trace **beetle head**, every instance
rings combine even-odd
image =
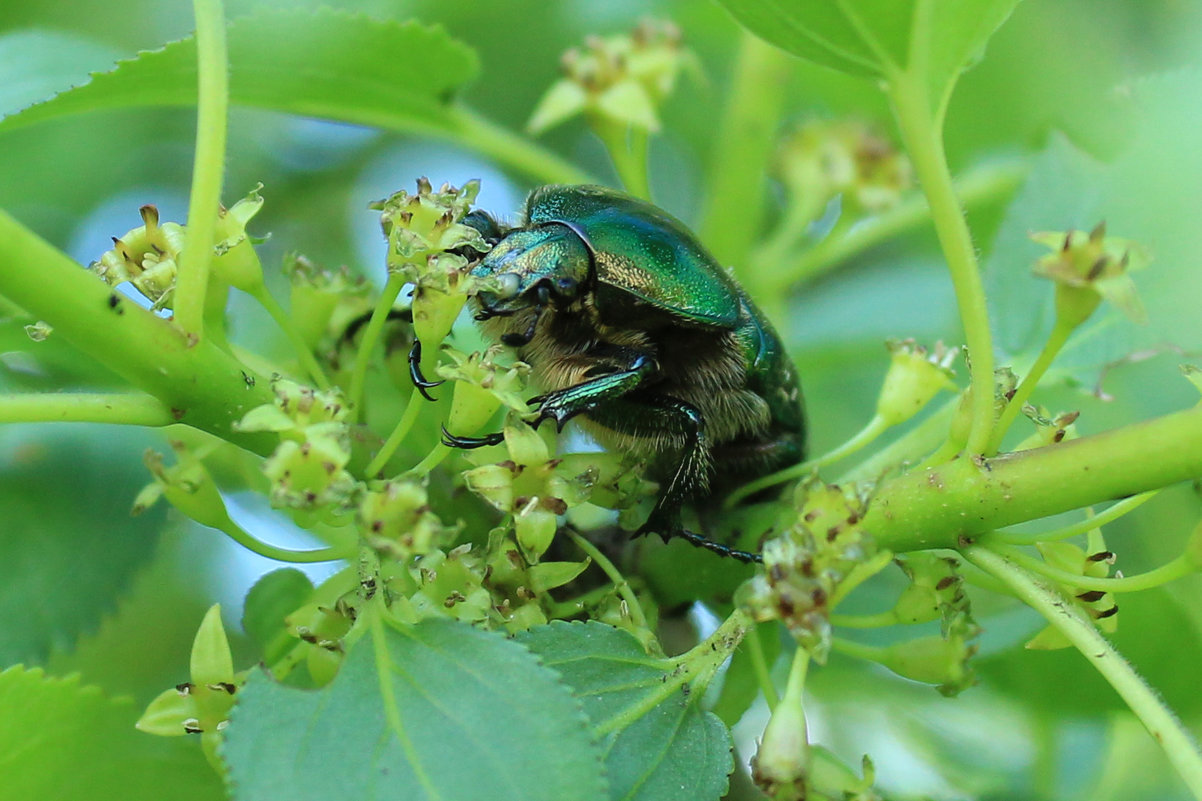
[[[583,237],[570,224],[554,222],[532,228],[510,231],[470,273],[477,278],[491,279],[489,287],[477,293],[482,317],[509,315],[527,308],[569,303],[577,297],[590,278],[593,260],[591,252]]]

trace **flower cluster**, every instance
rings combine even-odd
[[[581,49],[571,49],[564,54],[562,64],[563,77],[550,88],[540,101],[528,124],[529,132],[538,134],[580,113],[651,133],[660,129],[658,108],[673,89],[681,71],[694,63],[691,53],[682,47],[680,30],[671,23],[644,20],[631,33],[605,37],[590,36]]]
[[[776,172],[792,196],[813,198],[806,206],[824,206],[830,199],[842,195],[845,206],[868,212],[879,212],[896,204],[902,194],[912,186],[912,172],[908,158],[890,142],[861,122],[846,120],[809,120],[795,127],[784,139],[777,155]]]
[[[264,465],[264,472],[272,483],[270,498],[274,506],[307,509],[349,505],[357,488],[356,481],[346,468],[352,456],[346,406],[338,390],[321,391],[278,377],[271,384],[276,397],[274,402],[250,410],[236,425],[237,430],[247,432],[266,431],[281,434],[281,441]]]
[[[830,605],[838,587],[852,569],[870,558],[875,553],[875,546],[860,524],[867,506],[867,498],[859,494],[856,488],[822,484],[816,478],[801,484],[797,491],[797,515],[791,526],[765,544],[763,551],[764,570],[741,587],[735,599],[758,621],[780,619],[799,644],[820,661],[824,660],[830,645]]]

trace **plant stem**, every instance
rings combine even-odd
[[[0,394],[0,423],[59,422],[87,422],[160,427],[176,423],[169,409],[153,396],[131,393],[34,393]]]
[[[275,434],[236,432],[232,426],[251,408],[273,401],[268,381],[211,342],[189,343],[176,326],[136,305],[5,213],[0,213],[0,293],[34,318],[44,320],[53,326],[55,335],[159,401],[170,410],[174,419],[266,456],[279,441]]]
[[[450,130],[444,132],[441,128],[431,131],[431,135],[445,135],[505,165],[545,182],[571,184],[596,183],[596,179],[525,136],[517,134],[481,116],[472,110],[461,105],[449,108]]]
[[[746,263],[752,246],[761,233],[766,197],[764,178],[776,144],[777,131],[786,93],[779,88],[788,81],[793,67],[790,56],[744,30],[740,35],[739,51],[732,82],[723,105],[724,109],[708,160],[705,197],[706,205],[698,229],[701,239],[722,264],[735,266],[741,279],[748,279],[752,272],[767,268]],[[746,282],[754,286],[755,278]]]
[[[209,266],[212,258],[223,177],[228,113],[228,63],[226,45],[226,27],[221,0],[193,0],[196,28],[198,78],[197,138],[190,195],[186,237],[179,264],[174,308],[176,325],[195,342],[202,337],[208,290]]]
[[[998,418],[985,453],[990,456],[997,453],[1004,437],[1038,384],[1066,342],[1076,326],[1072,321],[1058,318],[1048,339],[1035,362],[1024,377]]]
[[[628,581],[606,556],[592,543],[568,527],[565,531],[575,544],[600,567],[613,584],[620,597],[625,601],[631,621],[636,626],[644,629],[648,627],[647,619],[639,601]]]
[[[1081,535],[1097,529],[1123,516],[1157,495],[1160,490],[1153,490],[1119,500],[1104,511],[1077,523],[1061,528],[1043,532],[1030,533],[998,531],[989,532],[990,540],[1015,545],[1033,545],[1037,543],[1059,541]]]
[[[272,318],[289,339],[300,363],[319,389],[324,390],[330,388],[330,383],[323,370],[293,320],[265,287],[261,287],[260,291],[252,295],[268,312]]]
[[[1035,449],[1005,454],[990,459],[963,457],[938,467],[914,471],[879,484],[862,523],[874,536],[879,546],[898,552],[931,547],[957,547],[976,535],[1002,527],[1152,490],[1202,475],[1202,406],[1129,425],[1111,431]]]
[[[793,465],[739,487],[727,497],[723,504],[723,509],[730,509],[749,496],[768,487],[803,476],[823,466],[840,460],[858,451],[873,441],[890,427],[882,417],[876,415],[861,430],[835,449],[815,459]]]
[[[589,117],[590,126],[603,143],[612,161],[621,182],[628,193],[649,201],[651,200],[648,172],[647,153],[647,133],[599,115]]]
[[[1135,592],[1157,587],[1190,574],[1197,570],[1184,554],[1157,568],[1137,575],[1117,577],[1094,577],[1075,573],[1056,568],[1013,547],[995,546],[985,538],[986,546],[1009,561],[1029,571],[1061,584],[1075,589],[1111,592]]]
[[[362,420],[363,393],[367,372],[376,343],[380,336],[395,301],[405,283],[405,279],[400,274],[390,273],[378,299],[360,343],[353,366],[349,384],[348,399],[352,423]]]
[[[401,443],[405,440],[412,429],[421,410],[424,399],[416,388],[412,392],[401,418],[379,450],[369,463],[364,474],[367,479],[375,477],[383,471],[387,463]]]
[[[798,251],[795,260],[783,262],[764,274],[765,290],[769,294],[813,280],[859,254],[922,224],[930,218],[930,208],[926,197],[920,193],[912,193],[897,205],[875,216],[866,218],[839,232],[834,231],[808,249]],[[967,208],[1011,194],[1027,176],[1030,167],[1024,162],[1016,160],[977,166],[954,180],[954,193]]]
[[[406,471],[418,476],[423,476],[427,475],[447,457],[452,453],[452,449],[444,444],[439,443],[416,465],[408,471]]]
[[[919,73],[893,73],[886,86],[906,148],[930,207],[933,222],[945,256],[957,298],[967,346],[972,362],[972,422],[966,448],[968,454],[982,453],[988,444],[994,421],[994,354],[984,291],[972,239],[952,183],[943,146],[941,124],[932,109],[927,89]]]
[[[868,615],[855,615],[831,614],[830,619],[831,624],[837,627],[862,629],[888,627],[901,623],[895,611],[891,609],[884,612]]]
[[[761,639],[759,626],[751,626],[748,630],[744,647],[749,649],[749,654],[760,690],[770,711],[774,709],[778,702],[778,698],[775,686],[772,682],[770,668],[766,660]]]
[[[1058,593],[1004,557],[983,547],[973,546],[962,550],[966,559],[1003,582],[1023,601],[1044,616],[1050,624],[1064,635],[1115,689],[1160,745],[1196,799],[1202,799],[1202,754],[1192,736],[1172,712],[1132,667],[1080,612],[1075,604],[1068,602]]]

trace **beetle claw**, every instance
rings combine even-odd
[[[451,434],[443,425],[441,443],[448,447],[467,450],[500,444],[505,441],[503,433],[499,432],[480,437],[466,437]]]
[[[415,339],[409,353],[408,360],[411,380],[415,387],[424,398],[430,401],[436,400],[427,390],[445,383],[445,380],[430,381],[422,374],[420,366],[422,350],[420,340]]]

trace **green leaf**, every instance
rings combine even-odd
[[[0,619],[4,620],[0,642],[0,664],[43,661],[54,647],[70,649],[81,634],[94,630],[105,613],[113,609],[120,594],[128,588],[135,571],[151,558],[165,514],[161,506],[135,519],[130,516],[131,502],[148,477],[139,462],[139,454],[153,439],[127,430],[58,426],[31,426],[0,429],[0,507],[4,512],[0,533]]]
[[[374,19],[328,9],[309,12],[267,11],[235,19],[229,25],[230,98],[235,103],[291,113],[400,130],[440,128],[446,123],[445,107],[457,89],[476,76],[478,65],[474,50],[451,38],[442,28]],[[91,81],[0,120],[0,132],[65,115],[103,109],[139,106],[193,106],[197,101],[196,47],[194,38],[188,37],[121,62],[110,72],[93,74]]]
[[[990,35],[1005,21],[1019,0],[721,0],[728,10],[753,33],[793,54],[849,74],[890,80],[907,71],[922,79],[935,98],[940,97],[961,71],[978,57]]]
[[[450,621],[430,620],[408,628],[380,630],[364,637],[351,651],[335,680],[319,692],[285,688],[256,672],[240,692],[223,749],[235,799],[286,798],[328,801],[370,798],[451,799],[486,797],[491,800],[591,801],[605,798],[600,749],[593,741],[580,706],[557,677],[524,648],[500,635]]]
[[[260,578],[250,590],[245,599],[242,621],[243,629],[259,648],[264,662],[270,666],[285,654],[297,641],[288,635],[285,617],[307,603],[313,591],[313,585],[303,572],[295,568],[282,568],[266,574]]]
[[[639,642],[628,632],[599,623],[567,623],[558,621],[523,632],[517,639],[543,658],[544,664],[558,670],[582,703],[591,721],[605,735],[606,769],[609,778],[611,798],[645,801],[701,801],[720,798],[727,791],[729,774],[733,768],[729,731],[717,717],[698,708],[685,689],[677,689],[662,701],[658,697],[675,666],[673,661],[648,657]],[[625,716],[651,703],[650,707],[626,722]]]
[[[17,666],[0,673],[0,777],[0,801],[24,801],[28,799],[90,799],[94,801],[156,801],[167,797],[181,801],[214,801],[224,797],[220,780],[207,765],[195,742],[148,737],[132,728],[139,713],[130,699],[109,699],[97,687],[81,685],[78,677],[55,678]]]

